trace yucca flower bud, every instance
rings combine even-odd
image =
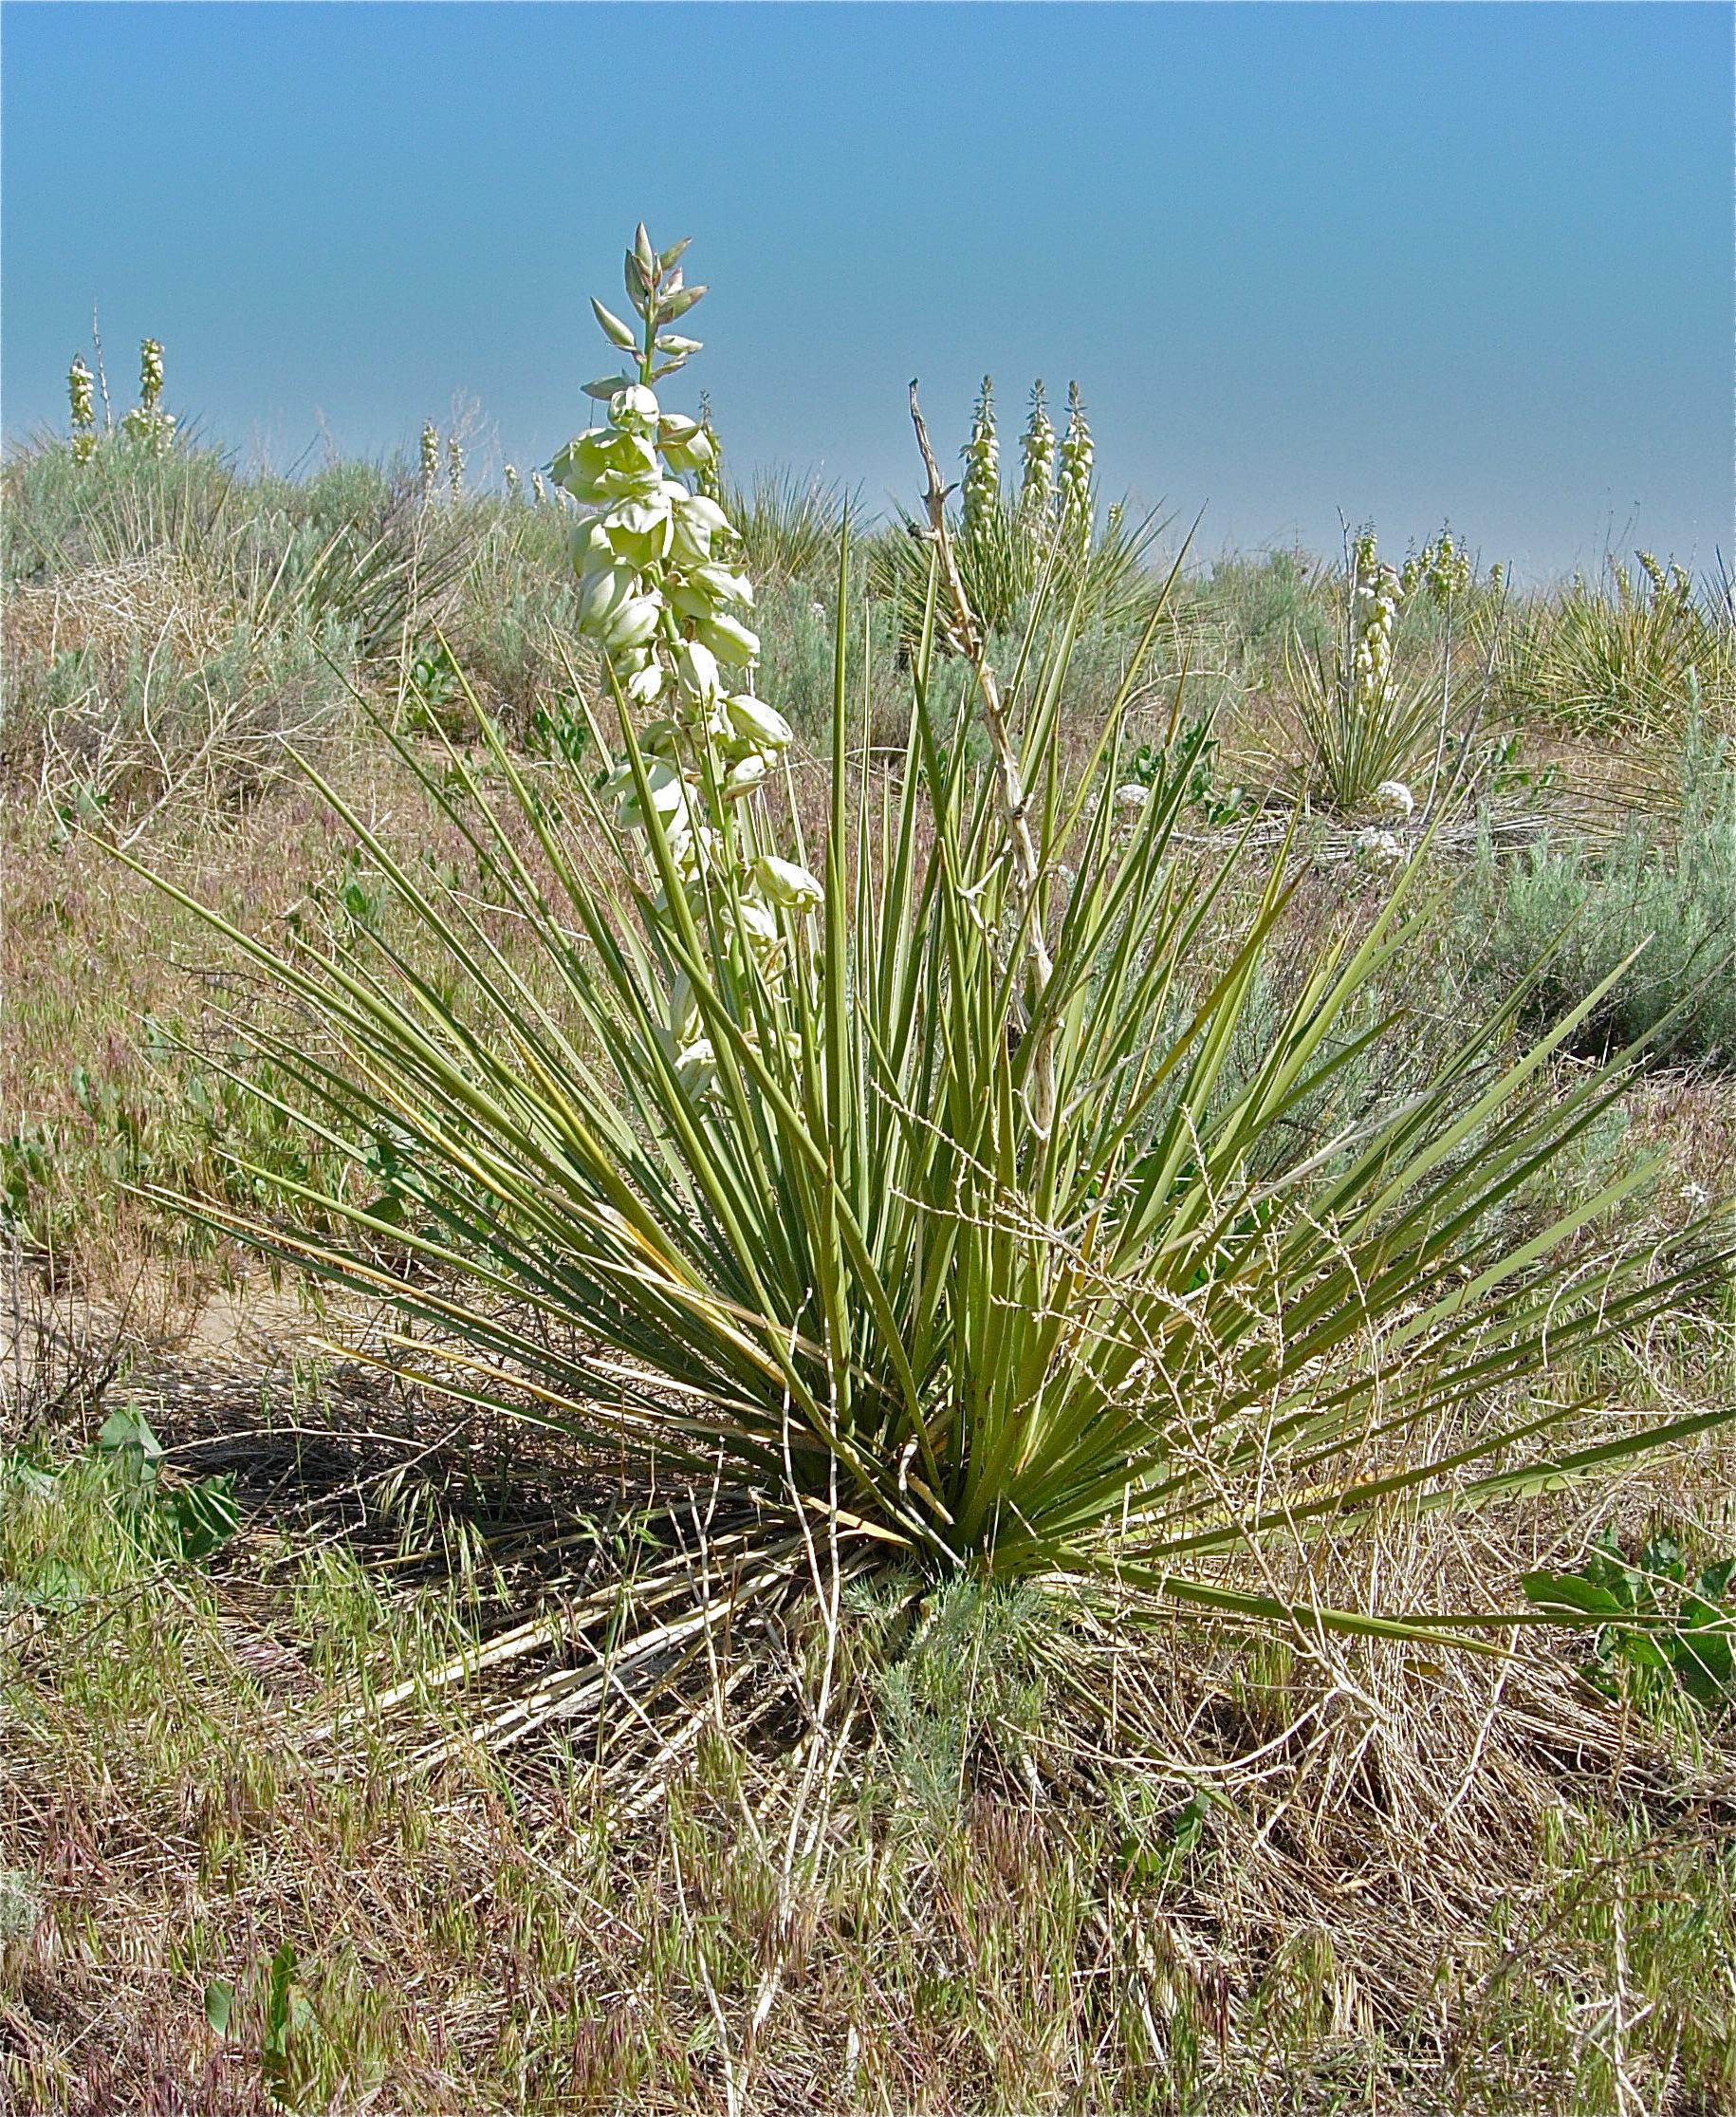
[[[823,890],[819,882],[804,867],[770,855],[761,855],[752,864],[752,878],[761,895],[769,902],[786,909],[804,910],[813,908],[823,901]]]
[[[567,547],[574,570],[582,576],[605,568],[609,568],[619,563],[601,521],[596,517],[586,517],[572,525],[566,532]]]
[[[729,697],[727,710],[729,723],[736,736],[760,748],[777,751],[789,747],[794,739],[794,732],[786,718],[775,709],[749,695],[736,695]]]
[[[636,597],[638,587],[638,575],[625,565],[591,570],[582,576],[578,598],[578,620],[582,630],[600,637],[607,631],[619,612]]]
[[[664,606],[660,597],[646,594],[625,603],[596,635],[602,645],[616,652],[644,645],[655,637],[662,617]]]
[[[726,613],[716,612],[699,622],[699,636],[712,650],[721,661],[736,666],[746,666],[758,659],[761,641],[756,634]]]
[[[707,645],[696,640],[683,642],[677,658],[676,673],[679,689],[684,699],[709,707],[724,696],[724,687],[717,659]]]
[[[694,493],[674,502],[674,519],[671,555],[678,565],[708,564],[713,537],[730,534],[730,525],[721,507],[702,494]]]
[[[666,832],[674,826],[686,832],[691,792],[683,776],[674,762],[656,757],[645,760],[645,782],[651,805],[664,824]],[[645,815],[637,789],[624,766],[605,784],[604,792],[622,790],[615,783],[622,781],[624,789],[617,819],[623,829],[645,829]]]
[[[752,585],[747,577],[715,563],[697,565],[687,572],[686,579],[713,604],[735,604],[750,608],[754,599]]]
[[[715,1081],[717,1071],[712,1045],[709,1039],[701,1038],[678,1051],[675,1061],[677,1077],[688,1096],[696,1101],[705,1095]]]
[[[690,978],[685,971],[677,972],[669,995],[667,1018],[670,1031],[678,1045],[687,1045],[695,1040],[702,1026],[702,1018]]]

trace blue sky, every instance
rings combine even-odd
[[[1091,413],[1103,491],[1203,519],[1201,551],[1293,540],[1336,547],[1339,515],[1376,519],[1390,548],[1453,525],[1530,574],[1596,563],[1606,539],[1709,562],[1731,548],[1732,11],[1717,5],[82,5],[9,3],[0,11],[5,433],[65,420],[64,374],[98,303],[116,410],[134,400],[139,337],[165,343],[171,405],[243,456],[310,465],[323,454],[412,451],[423,419],[479,406],[471,460],[545,461],[587,415],[579,385],[608,363],[585,297],[618,290],[620,250],[641,214],[659,244],[692,234],[691,273],[715,288],[691,320],[706,344],[675,401],[708,386],[734,473],[777,464],[847,482],[872,509],[917,489],[904,385],[918,375],[936,440],[956,451],[983,372],[994,373],[1007,457],[1034,376],[1060,400],[1077,377]]]

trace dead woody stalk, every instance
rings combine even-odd
[[[982,630],[967,597],[946,523],[945,505],[951,490],[944,485],[918,404],[916,381],[910,384],[910,410],[928,479],[926,497],[930,539],[937,554],[942,586],[951,609],[952,630],[974,674],[989,740],[995,756],[998,800],[1010,843],[1016,908],[1029,966],[1028,1010],[1037,1014],[1053,969],[1043,932],[1039,888],[1042,868],[1029,826],[1027,795],[1008,732],[993,669],[988,660]],[[1026,1100],[1035,1133],[1045,1142],[1052,1128],[1055,1103],[1053,1052],[1054,1024],[1045,1020],[1032,1068],[1033,1092]]]

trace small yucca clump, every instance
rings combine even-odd
[[[1394,663],[1398,609],[1408,591],[1399,571],[1379,558],[1374,530],[1366,528],[1355,540],[1348,554],[1344,621],[1335,650],[1296,655],[1285,666],[1295,697],[1295,719],[1281,766],[1284,775],[1327,807],[1348,816],[1375,807],[1410,817],[1418,808],[1411,784],[1418,769],[1427,771],[1429,753],[1441,753],[1450,701],[1450,664],[1438,686],[1421,671],[1400,675]],[[1430,573],[1447,589],[1458,579],[1459,550],[1435,545],[1412,565],[1412,585]],[[1397,859],[1405,848],[1390,832],[1367,840],[1372,850]]]

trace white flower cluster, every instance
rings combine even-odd
[[[999,455],[994,416],[992,377],[985,376],[975,411],[970,439],[963,453],[966,467],[963,483],[964,520],[967,535],[985,527],[993,516],[1000,499]]]
[[[1063,533],[1070,548],[1079,553],[1089,550],[1092,526],[1092,476],[1094,458],[1093,445],[1077,381],[1069,384],[1068,423],[1061,447],[1060,497]]]
[[[1397,609],[1404,591],[1398,572],[1391,565],[1377,560],[1375,535],[1368,531],[1357,538],[1354,549],[1351,628],[1354,680],[1359,696],[1371,703],[1382,697],[1389,678]]]
[[[587,384],[587,394],[608,399],[608,423],[576,436],[551,466],[555,481],[587,511],[569,532],[581,629],[603,649],[627,698],[642,710],[661,710],[637,738],[646,767],[643,795],[629,764],[606,782],[623,829],[648,833],[647,796],[684,889],[698,892],[708,878],[732,869],[741,910],[738,936],[768,978],[778,975],[784,954],[778,912],[809,910],[822,901],[821,885],[804,868],[749,848],[736,822],[735,805],[761,784],[794,737],[785,716],[753,695],[751,673],[760,641],[746,621],[755,600],[750,581],[726,562],[736,533],[717,499],[694,488],[716,464],[709,424],[663,409],[650,384],[684,362],[699,344],[663,329],[706,291],[684,287],[676,263],[686,244],[656,253],[641,225],[626,262],[627,292],[643,324],[642,349],[632,327],[593,302],[603,333],[621,350],[637,352],[638,372]],[[670,994],[666,1039],[688,1091],[702,1094],[715,1074],[714,1055],[693,993],[683,975]]]

